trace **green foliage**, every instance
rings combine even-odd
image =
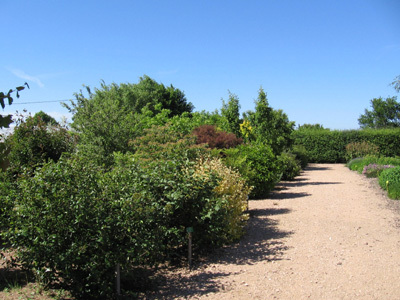
[[[5,108],[5,104],[4,99],[8,99],[8,105],[12,105],[13,101],[12,93],[16,92],[16,95],[18,99],[20,97],[19,92],[25,89],[25,86],[29,88],[29,85],[25,82],[23,86],[19,86],[14,89],[10,89],[6,95],[4,92],[0,92],[0,104],[3,109]],[[8,116],[0,115],[0,129],[3,128],[9,128],[9,125],[13,122],[12,119],[12,115],[6,115]]]
[[[196,140],[194,136],[176,130],[168,124],[164,126],[154,126],[145,130],[142,136],[130,141],[129,144],[137,159],[147,161],[176,159],[183,161],[188,160],[193,161],[201,154],[206,152],[204,146],[200,145],[196,145]]]
[[[61,158],[57,163],[52,161],[37,169],[34,176],[22,176],[18,181],[13,193],[7,198],[3,197],[8,186],[0,185],[0,201],[11,199],[14,205],[9,229],[3,236],[17,252],[18,262],[28,269],[32,269],[43,284],[56,283],[68,290],[78,299],[108,299],[113,296],[114,284],[114,270],[117,263],[124,268],[140,265],[153,265],[186,255],[187,246],[186,227],[194,227],[193,243],[197,254],[240,238],[246,217],[243,213],[247,207],[247,197],[250,190],[238,173],[228,168],[216,159],[203,159],[194,164],[189,161],[170,160],[138,161],[131,154],[116,154],[113,170],[107,171],[76,156]]]
[[[358,121],[361,128],[373,128],[377,129],[384,128],[391,128],[400,127],[400,103],[397,102],[397,97],[389,97],[385,99],[379,98],[375,98],[371,100],[372,111],[366,109],[364,114],[359,117]]]
[[[10,226],[11,216],[14,205],[13,200],[15,196],[14,194],[15,190],[14,187],[15,183],[11,181],[9,177],[7,176],[5,172],[0,171],[0,232],[7,230]]]
[[[393,199],[400,199],[400,166],[396,167],[387,169],[382,171],[379,177],[379,183],[382,188],[388,191],[388,196]]]
[[[237,96],[238,95],[232,94],[229,90],[229,99],[227,103],[223,100],[223,106],[222,104],[221,114],[223,118],[225,118],[226,122],[223,126],[223,130],[234,133],[237,137],[240,137],[240,115],[239,111],[240,109],[239,100]]]
[[[299,125],[297,129],[298,130],[328,130],[330,129],[325,129],[323,126],[323,125],[316,123],[318,124],[307,124]]]
[[[73,115],[73,122],[71,126],[79,133],[80,137],[79,151],[99,164],[111,165],[113,160],[112,152],[125,152],[129,150],[128,141],[141,135],[144,128],[148,128],[154,125],[163,125],[169,117],[177,116],[185,112],[190,113],[193,108],[192,104],[187,102],[184,93],[172,86],[166,87],[145,76],[136,84],[115,84],[107,85],[103,82],[100,89],[95,89],[94,94],[87,86],[88,98],[81,92],[75,95],[76,101],[66,106]]]
[[[301,168],[303,169],[307,167],[309,160],[308,154],[306,148],[302,145],[293,145],[291,151],[296,157],[296,158],[300,163]]]
[[[56,126],[54,125],[59,125],[59,124],[54,118],[42,111],[38,111],[33,117],[34,118],[39,118],[47,125],[51,125]]]
[[[362,157],[358,157],[351,160],[346,164],[349,169],[354,171],[359,169],[361,167],[363,168],[365,166],[364,163],[364,159],[366,159]]]
[[[400,75],[398,76],[397,76],[391,84],[396,91],[399,92],[400,92]]]
[[[292,135],[296,145],[303,145],[306,149],[309,155],[310,162],[327,163],[341,163],[346,162],[346,147],[349,143],[360,142],[364,141],[376,145],[379,149],[379,155],[390,157],[400,156],[400,129],[382,129],[378,130],[368,129],[363,130],[347,130],[343,131],[311,130],[295,130]]]
[[[301,167],[301,162],[296,159],[296,155],[292,153],[288,152],[283,152],[279,157],[278,155],[278,159],[282,173],[282,180],[292,180],[297,176],[300,174],[302,168]]]
[[[49,126],[44,123],[40,117],[29,117],[25,119],[23,118],[19,120],[13,134],[6,138],[6,145],[9,150],[7,158],[9,161],[9,171],[12,173],[23,173],[25,169],[33,169],[42,164],[50,160],[57,161],[63,152],[73,152],[75,148],[76,140],[75,136],[70,133],[67,129],[58,125],[53,126]]]
[[[375,145],[366,141],[361,141],[363,142],[353,142],[346,145],[346,159],[349,160],[359,157],[364,157],[368,155],[377,155],[379,152],[379,148]]]
[[[255,102],[255,112],[248,112],[245,117],[248,121],[249,119],[252,130],[252,134],[250,136],[254,138],[257,143],[264,143],[271,146],[275,155],[279,155],[283,150],[290,149],[293,141],[291,136],[294,126],[294,122],[290,122],[286,114],[281,110],[275,110],[270,107],[267,99],[266,94],[262,88],[260,88],[258,98]]]
[[[272,191],[276,184],[281,179],[282,173],[278,160],[270,146],[260,143],[254,143],[252,144],[247,144],[239,145],[238,147],[224,150],[225,157],[224,160],[227,165],[239,171],[239,172],[253,188],[250,197],[259,198],[265,197],[268,193]]]
[[[241,177],[239,173],[228,167],[219,159],[213,158],[202,158],[196,163],[194,176],[198,176],[207,177],[210,172],[215,174],[219,179],[218,184],[214,189],[214,196],[221,197],[223,206],[219,209],[225,212],[222,234],[219,235],[218,240],[221,244],[228,243],[238,240],[242,235],[245,222],[248,218],[248,214],[245,214],[248,208],[248,197],[251,189]]]

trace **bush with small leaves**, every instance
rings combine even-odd
[[[382,188],[388,191],[388,196],[393,199],[400,199],[400,166],[398,166],[394,168],[389,168],[385,170],[382,171],[379,177],[379,183]]]
[[[294,180],[294,178],[300,174],[301,170],[301,166],[299,161],[297,160],[295,155],[291,153],[287,152],[283,152],[279,157],[278,155],[278,160],[281,166],[282,174],[282,180]]]
[[[346,145],[346,159],[349,160],[359,157],[364,157],[368,155],[373,155],[371,156],[378,155],[379,153],[379,147],[371,143],[366,141],[361,141],[363,142],[356,142],[350,143]]]
[[[248,208],[248,199],[251,189],[246,183],[239,173],[228,167],[219,159],[215,158],[203,158],[199,159],[194,167],[195,169],[194,176],[198,176],[207,178],[208,174],[213,173],[219,178],[217,186],[213,190],[216,196],[217,197],[221,197],[223,207],[220,208],[221,212],[225,213],[221,237],[217,238],[221,244],[228,243],[238,240],[243,235],[243,227],[249,215],[245,214]],[[217,224],[212,225],[216,226]]]
[[[242,144],[237,147],[224,150],[224,156],[225,154],[224,162],[229,166],[239,171],[239,172],[253,188],[250,197],[257,198],[265,197],[268,193],[272,191],[276,184],[282,178],[282,169],[276,156],[275,156],[271,147],[265,144],[256,142],[251,144]]]

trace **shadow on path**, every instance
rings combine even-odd
[[[241,265],[252,265],[262,261],[277,261],[281,260],[284,253],[288,248],[282,239],[293,233],[278,230],[277,225],[278,222],[269,218],[273,216],[290,213],[291,210],[282,208],[257,208],[249,211],[250,217],[246,227],[246,232],[242,239],[237,243],[217,250],[204,261],[196,266],[192,272],[187,271],[182,276],[182,272],[172,273],[167,272],[158,277],[161,283],[156,294],[148,293],[145,299],[169,299],[184,298],[199,296],[224,290],[225,288],[221,282],[221,278],[241,273],[240,271],[220,272],[213,271],[213,264],[220,264],[224,265],[231,264],[236,266]]]

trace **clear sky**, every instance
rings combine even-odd
[[[370,106],[371,98],[398,95],[389,84],[400,74],[400,0],[394,0],[200,0],[113,0],[57,0],[1,0],[0,91],[5,92],[28,81],[31,89],[22,91],[19,99],[15,98],[12,106],[6,108],[2,113],[11,113],[25,109],[33,113],[42,110],[56,117],[68,112],[56,101],[69,99],[85,85],[98,88],[102,79],[107,83],[137,83],[140,76],[147,75],[161,83],[179,88],[194,105],[196,111],[221,109],[222,99],[228,100],[228,90],[239,96],[241,111],[254,110],[254,103],[261,85],[267,93],[269,104],[275,109],[282,109],[295,124],[318,123],[330,129],[359,129],[357,118]]]

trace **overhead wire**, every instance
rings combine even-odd
[[[59,102],[64,102],[71,101],[71,99],[66,99],[68,100],[56,100],[42,101],[26,102],[21,103],[21,102],[14,101],[12,104],[13,105],[18,105],[35,104],[42,103]]]

